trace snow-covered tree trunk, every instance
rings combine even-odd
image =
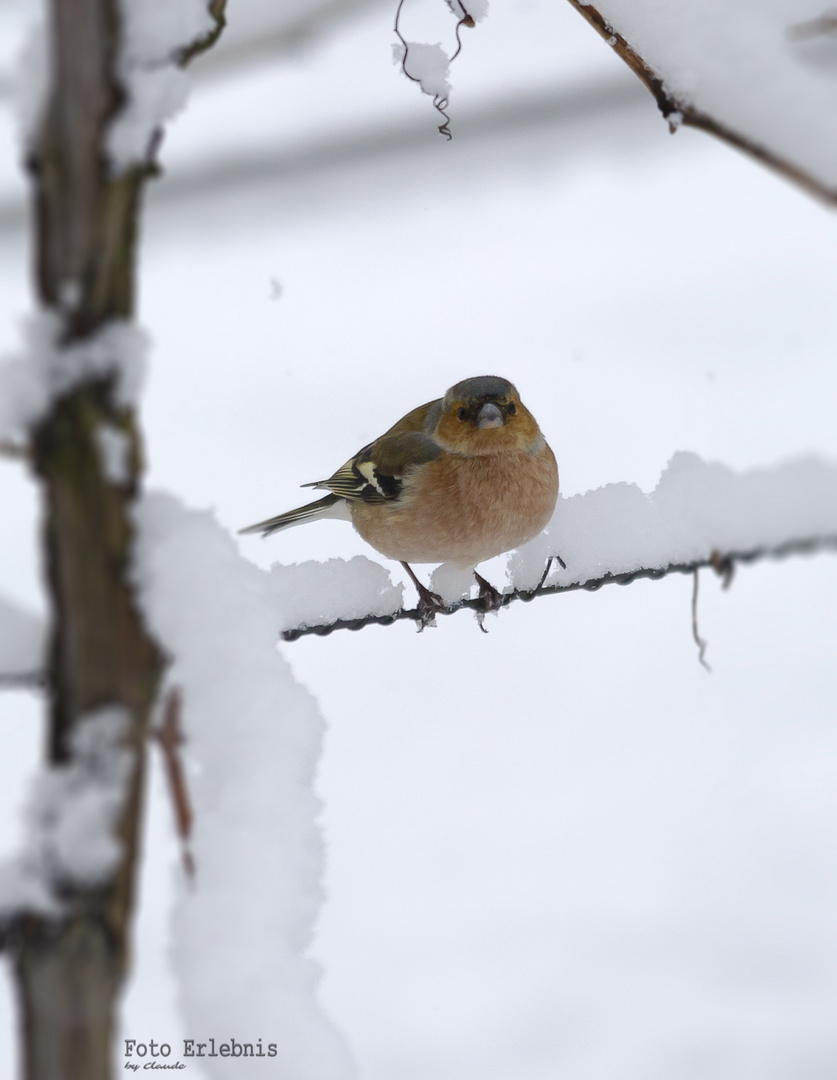
[[[78,875],[53,867],[49,886],[58,903],[41,914],[31,911],[19,918],[7,938],[14,956],[22,1025],[22,1053],[26,1080],[103,1080],[110,1076],[117,998],[127,967],[130,920],[136,875],[147,731],[161,670],[161,655],[142,623],[129,579],[133,532],[131,513],[142,473],[142,448],[134,409],[120,384],[133,333],[135,254],[142,189],[153,153],[118,171],[108,156],[108,132],[127,100],[119,69],[123,31],[123,9],[118,0],[50,0],[46,92],[29,146],[33,190],[37,294],[52,336],[50,362],[54,392],[31,432],[31,456],[43,496],[43,559],[53,615],[46,685],[49,707],[46,753],[50,766],[77,767],[81,732],[103,710],[118,718],[117,751],[127,763],[110,825],[119,849],[105,874]]]

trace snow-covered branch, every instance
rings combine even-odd
[[[581,0],[569,0],[649,89],[673,132],[681,123],[715,135],[828,202],[837,201],[837,156],[834,151],[832,84],[822,76],[833,68],[833,28],[830,11],[810,9],[815,18],[806,20],[797,0],[779,0],[767,6],[757,0],[745,0],[722,11],[710,0],[692,0],[690,4],[673,5],[655,0],[598,0],[594,5]]]
[[[630,483],[618,483],[560,500],[547,531],[510,557],[500,606],[573,591],[596,591],[603,586],[711,568],[728,580],[737,565],[837,549],[837,464],[809,458],[740,473],[720,464],[704,462],[693,453],[676,453],[651,494]],[[406,620],[422,622],[418,608],[405,606],[404,586],[393,580],[386,568],[366,556],[288,565],[275,563],[268,573],[248,565],[247,588],[263,594],[275,628],[284,640]],[[5,604],[0,609],[0,682],[37,682],[42,675],[43,631],[37,620]],[[465,608],[481,614],[484,601],[470,595],[474,578],[439,567],[430,578],[430,587],[445,598],[448,615]],[[142,544],[153,544],[153,536],[144,536]]]
[[[627,584],[640,578],[659,578],[671,573],[690,573],[709,566],[728,577],[737,564],[837,548],[837,466],[811,458],[738,474],[720,464],[704,462],[694,454],[678,452],[670,462],[654,491],[646,495],[636,485],[619,483],[561,500],[546,532],[510,557],[501,605],[577,590],[595,591],[606,584]],[[307,563],[297,567],[273,566],[272,573],[282,637],[289,642],[307,634],[325,635],[337,629],[358,629],[371,624],[388,624],[402,620],[422,621],[420,610],[403,606],[402,593],[380,566],[367,564],[360,575],[357,559],[350,562]],[[442,567],[433,574],[429,585],[447,601],[446,615],[465,608],[481,613],[483,600],[469,596],[473,580],[469,575],[451,577]],[[305,578],[304,596],[296,583]]]
[[[567,584],[547,583],[553,560],[548,558],[543,582],[532,589],[510,587],[503,591],[499,604],[502,609],[517,601],[529,602],[539,597],[581,590],[593,593],[608,584],[626,585],[643,578],[657,580],[672,573],[693,573],[703,568],[711,568],[724,578],[725,587],[731,582],[736,566],[768,558],[778,559],[800,554],[809,554],[832,549],[837,551],[837,533],[828,537],[800,539],[772,548],[762,548],[740,552],[726,552],[714,551],[706,558],[686,563],[677,563],[658,568],[641,567],[636,570],[616,574],[608,572],[600,577]],[[388,615],[368,615],[354,619],[338,619],[331,623],[311,625],[282,631],[283,641],[294,641],[306,635],[326,636],[338,629],[358,630],[370,625],[387,625],[404,620],[414,621],[421,626],[425,621],[425,614],[418,608],[401,608]],[[480,618],[485,612],[484,601],[479,597],[464,597],[449,604],[438,614],[451,615],[463,609],[473,610]]]

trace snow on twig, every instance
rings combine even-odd
[[[683,452],[674,456],[653,492],[644,494],[636,485],[619,483],[560,500],[552,521],[543,534],[511,556],[499,606],[575,591],[593,592],[608,584],[627,584],[640,579],[658,579],[673,573],[690,574],[708,566],[729,583],[736,565],[837,550],[837,465],[810,458],[741,473]],[[274,630],[287,642],[306,636],[404,621],[422,622],[422,612],[404,605],[404,589],[382,565],[359,555],[350,560],[310,561],[294,565],[275,564],[268,573],[249,567],[247,589],[261,594],[262,613],[271,611]],[[466,594],[474,579],[460,576],[447,585],[443,567],[435,571],[430,585],[445,597],[447,615],[464,609],[483,612],[484,600]],[[0,635],[0,671],[9,679],[17,669],[3,662],[3,639]],[[30,679],[36,674],[28,659],[18,672]],[[41,664],[43,652],[31,653]],[[549,558],[555,559],[544,576]]]
[[[13,445],[22,445],[31,429],[44,418],[56,400],[88,382],[109,381],[113,384],[114,402],[120,409],[136,405],[144,382],[148,341],[145,332],[124,320],[113,320],[84,340],[66,344],[61,341],[64,328],[62,318],[56,312],[44,311],[29,318],[25,326],[25,342],[20,354],[5,358],[0,365],[0,439]]]
[[[111,126],[108,136],[108,150],[112,166],[117,174],[144,162],[152,155],[156,137],[163,125],[183,108],[188,92],[188,79],[182,63],[217,35],[223,17],[205,0],[120,0],[123,33],[117,74],[126,92],[126,102]]]
[[[402,34],[401,23],[404,0],[398,0],[393,28],[399,42],[393,46],[393,58],[400,64],[403,74],[412,81],[418,83],[422,92],[433,98],[434,106],[443,119],[438,128],[439,133],[451,141],[450,118],[447,112],[450,91],[449,76],[450,65],[459,55],[462,49],[461,27],[471,28],[487,14],[488,0],[468,0],[467,10],[462,0],[446,0],[449,9],[456,19],[455,34],[456,48],[449,57],[439,43],[434,44],[409,41]]]
[[[833,87],[823,73],[833,69],[833,36],[837,20],[826,4],[806,10],[797,0],[776,0],[769,4],[753,0],[715,17],[721,10],[713,0],[694,0],[687,4],[639,4],[631,0],[570,0],[571,5],[584,17],[651,92],[672,133],[683,124],[707,132],[747,154],[828,203],[837,202],[837,157],[835,153]]]
[[[837,548],[837,466],[811,458],[738,474],[722,465],[704,462],[694,454],[677,453],[663,473],[655,490],[648,495],[632,484],[613,484],[559,501],[553,520],[543,534],[511,556],[508,568],[509,579],[498,604],[504,608],[517,601],[578,590],[595,591],[607,584],[626,584],[641,578],[660,578],[671,573],[693,573],[701,567],[712,567],[728,580],[736,564]],[[393,604],[389,611],[373,610],[361,615],[342,609],[337,595],[331,601],[331,617],[322,617],[328,606],[321,597],[314,601],[308,618],[299,618],[299,605],[294,605],[295,622],[284,619],[279,629],[284,640],[291,641],[308,634],[326,635],[338,629],[359,629],[371,624],[384,625],[403,620],[423,622],[422,611]],[[484,600],[439,588],[435,572],[430,588],[445,594],[447,615],[465,608],[481,613]],[[564,559],[565,567],[554,563],[545,579],[541,580],[549,557]],[[274,574],[289,575],[291,568],[274,567]]]
[[[693,574],[705,567],[716,569],[721,557],[725,565],[734,566],[751,563],[768,558],[777,559],[832,550],[837,551],[837,532],[828,537],[808,538],[786,543],[775,548],[763,548],[742,552],[730,552],[723,555],[714,550],[707,558],[688,563],[678,563],[656,568],[644,568],[616,574],[610,573],[578,583],[541,585],[531,589],[510,588],[502,593],[500,608],[506,608],[516,601],[529,602],[540,597],[576,591],[596,592],[606,584],[627,585],[641,579],[658,580],[672,573]],[[369,615],[354,619],[337,619],[330,623],[307,625],[281,631],[282,640],[291,642],[308,635],[325,636],[339,629],[359,630],[369,625],[386,625],[405,620],[421,624],[424,620],[424,614],[417,608],[401,608],[387,615]],[[450,603],[438,614],[451,615],[463,609],[471,610],[480,615],[484,610],[483,599],[467,597]],[[705,649],[705,643],[696,637],[696,643]]]

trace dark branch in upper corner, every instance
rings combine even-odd
[[[825,186],[814,177],[790,161],[780,157],[697,109],[687,102],[676,99],[666,91],[662,78],[650,68],[625,38],[616,31],[593,5],[580,0],[569,0],[573,7],[589,22],[652,93],[662,114],[669,122],[670,129],[673,133],[680,124],[698,129],[719,138],[742,151],[817,197],[832,205],[837,202],[837,190]],[[800,24],[804,27],[812,24]]]
[[[673,573],[692,574],[704,567],[710,567],[723,578],[724,589],[729,586],[735,568],[740,564],[748,564],[765,558],[780,559],[793,555],[808,554],[837,549],[837,535],[824,537],[796,540],[772,547],[762,547],[748,551],[722,553],[715,550],[706,558],[686,563],[678,563],[659,568],[644,568],[617,574],[607,573],[601,577],[577,583],[547,585],[544,578],[536,588],[529,590],[513,589],[501,595],[496,608],[504,608],[516,601],[529,602],[539,597],[578,591],[594,592],[609,584],[627,585],[637,580],[645,578],[656,580]],[[308,635],[326,636],[339,629],[358,630],[370,625],[388,625],[404,620],[426,625],[427,614],[418,608],[400,609],[388,615],[369,615],[354,619],[338,619],[326,624],[300,627],[283,631],[280,638],[290,642]],[[450,615],[464,609],[474,610],[479,616],[485,609],[484,599],[478,597],[461,599],[437,614]]]

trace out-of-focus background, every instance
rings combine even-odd
[[[671,137],[649,94],[569,5],[552,0],[507,0],[470,32],[452,69],[451,143],[438,136],[432,103],[392,65],[394,4],[369,0],[229,1],[229,29],[214,52],[195,64],[192,100],[165,135],[164,168],[145,208],[139,316],[154,342],[143,411],[151,485],[213,510],[231,531],[296,504],[300,483],[324,476],[409,409],[466,376],[493,372],[514,380],[557,452],[564,495],[623,480],[651,489],[674,450],[688,449],[741,470],[805,454],[837,458],[834,213],[727,147],[686,129]],[[318,783],[327,851],[327,897],[312,951],[324,968],[321,1002],[350,1045],[365,1080],[830,1080],[837,1072],[837,860],[837,693],[835,686],[837,563],[822,555],[742,569],[729,592],[704,577],[699,612],[713,673],[701,669],[691,637],[690,581],[682,577],[542,600],[490,618],[486,637],[465,613],[419,635],[406,624],[299,641],[281,650],[319,701],[328,726]],[[125,1002],[125,1035],[161,1041],[236,1034],[182,1031],[168,964],[168,913],[177,858],[169,807],[154,771],[134,974]],[[29,0],[0,3],[0,349],[19,348],[21,320],[31,309],[25,187],[13,114],[12,67],[33,12]],[[34,609],[43,605],[36,551],[38,493],[16,464],[0,462],[0,591]],[[0,696],[0,853],[14,850],[26,784],[40,753],[39,702],[23,692]],[[259,564],[371,553],[345,524],[333,521],[240,545]],[[15,1075],[14,1007],[7,972],[0,986],[0,1079]],[[429,41],[433,5],[404,10]]]

